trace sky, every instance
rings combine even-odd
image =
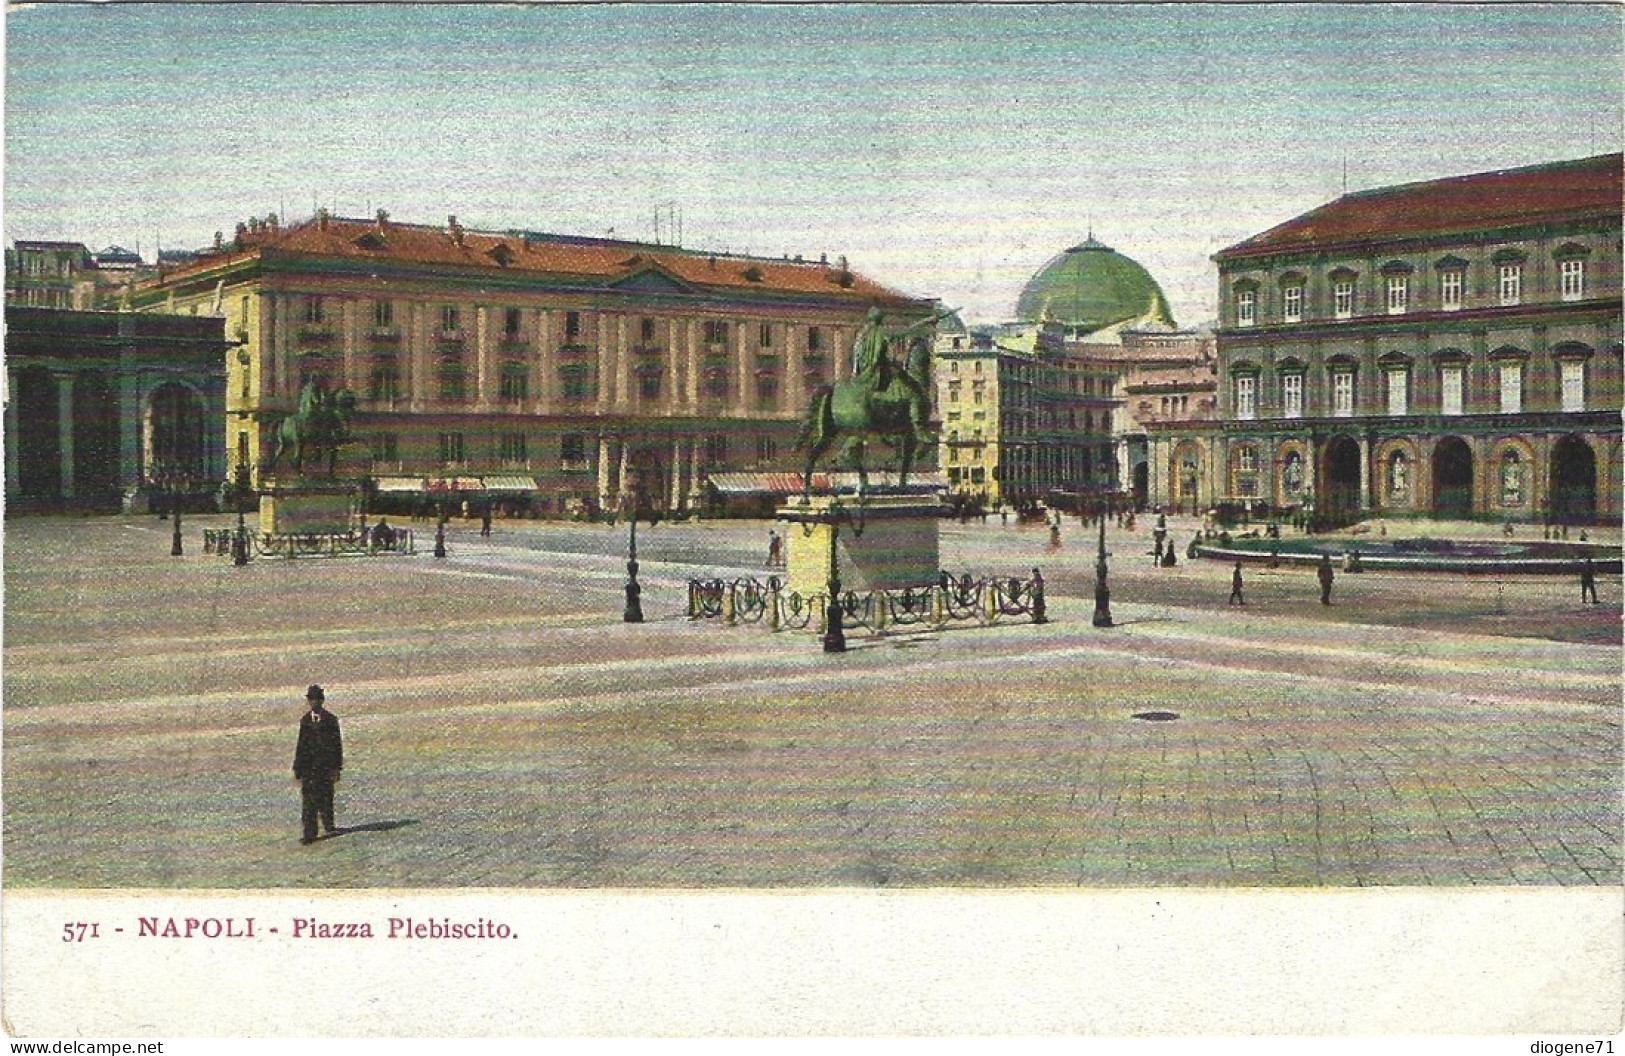
[[[1328,201],[1345,191],[1618,151],[1622,136],[1622,7],[1578,4],[763,5],[99,4],[13,8],[5,17],[4,239],[58,239],[141,250],[200,248],[252,215],[299,221],[321,207],[359,217],[386,208],[396,221],[538,231],[652,240],[657,237],[699,250],[849,259],[853,269],[911,296],[938,298],[972,322],[1009,319],[1023,284],[1049,260],[1090,234],[1141,263],[1159,280],[1183,326],[1214,317],[1218,283],[1210,254]]]

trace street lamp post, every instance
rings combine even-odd
[[[182,519],[182,507],[184,499],[184,478],[177,473],[170,479],[170,489],[173,506],[173,516],[171,550],[171,556],[183,556]]]
[[[1110,593],[1107,583],[1108,570],[1105,537],[1105,522],[1103,517],[1100,527],[1099,544],[1096,568],[1095,609],[1093,616],[1093,627],[1112,627],[1113,623],[1109,605]]]
[[[826,630],[821,642],[824,653],[843,653],[847,650],[841,599],[841,584],[838,568],[838,540],[841,518],[846,512],[837,501],[829,506],[830,541],[828,591],[828,602],[826,608]]]
[[[642,589],[637,580],[638,565],[636,547],[637,503],[634,499],[629,520],[629,543],[627,567],[628,578],[625,587],[625,605],[623,613],[623,623],[640,623],[644,621],[640,598]]]
[[[236,500],[237,526],[232,545],[233,564],[238,567],[243,567],[249,562],[248,539],[245,521],[245,513],[246,493],[249,485],[247,464],[239,463],[236,468]]]

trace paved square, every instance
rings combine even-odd
[[[201,551],[201,530],[226,518],[187,518],[187,556],[170,558],[168,525],[149,518],[10,520],[5,530],[5,884],[14,887],[814,887],[1552,885],[1617,885],[1621,870],[1620,579],[1602,576],[1603,606],[1581,606],[1571,577],[1463,577],[1421,574],[1338,575],[1333,607],[1321,607],[1311,570],[1248,568],[1248,606],[1228,607],[1229,567],[1212,561],[1151,568],[1147,532],[1110,531],[1114,629],[1092,628],[1094,534],[1069,523],[1058,551],[1039,527],[944,524],[944,567],[1013,576],[1043,567],[1052,622],[853,639],[850,653],[828,657],[812,635],[683,619],[688,577],[761,575],[768,523],[708,521],[638,531],[645,625],[620,623],[626,527],[500,521],[487,541],[474,525],[453,524],[449,557],[257,560],[243,569]],[[342,835],[302,848],[290,759],[305,685],[321,682],[345,732],[347,765],[337,798]],[[1135,719],[1145,711],[1176,712],[1171,722]]]

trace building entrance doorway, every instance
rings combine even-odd
[[[1329,441],[1324,448],[1320,478],[1318,515],[1325,528],[1337,528],[1353,523],[1359,519],[1362,510],[1360,465],[1361,461],[1360,448],[1356,441],[1347,437],[1338,437]]]
[[[1473,458],[1471,450],[1465,441],[1457,437],[1448,437],[1439,441],[1434,450],[1432,462],[1433,515],[1442,519],[1463,519],[1471,517],[1473,512]]]
[[[1145,507],[1148,501],[1148,464],[1144,462],[1135,463],[1132,469],[1132,489],[1134,505],[1136,509]]]
[[[1550,471],[1550,511],[1555,523],[1583,523],[1595,520],[1597,496],[1596,471],[1596,458],[1591,448],[1580,436],[1570,435],[1561,439],[1552,449]]]

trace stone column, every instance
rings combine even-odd
[[[4,397],[4,452],[5,494],[11,497],[18,492],[20,485],[18,458],[19,433],[17,404],[18,380],[15,371],[7,369],[5,378],[6,386]],[[120,423],[122,428],[124,420],[121,416]]]
[[[624,509],[629,465],[630,445],[624,437],[619,442],[619,454],[617,465],[616,479],[613,493],[617,500],[618,508]]]
[[[270,360],[269,391],[265,394],[278,398],[288,392],[287,363],[288,359],[289,305],[287,295],[271,294],[266,296],[270,302],[271,338],[265,351]]]
[[[408,324],[404,331],[406,346],[404,360],[407,364],[407,385],[409,396],[409,409],[413,412],[421,412],[427,395],[425,382],[428,374],[428,348],[429,344],[428,321],[428,306],[416,300],[408,303]]]
[[[601,414],[609,413],[614,384],[613,363],[608,346],[608,319],[606,313],[600,312],[595,315],[595,331],[593,337],[596,348],[597,388],[596,409]]]
[[[70,372],[56,374],[58,402],[58,446],[61,487],[60,491],[62,499],[74,498],[74,375]]]
[[[698,506],[700,498],[700,456],[701,442],[699,436],[689,438],[689,492],[690,500],[693,505]]]
[[[364,392],[365,370],[361,351],[362,341],[360,332],[359,303],[353,298],[345,298],[340,304],[342,375],[340,386],[359,392]]]
[[[668,493],[668,507],[674,511],[681,508],[683,495],[682,480],[683,474],[682,457],[683,440],[679,437],[673,437],[670,460],[671,469]]]
[[[615,386],[614,405],[618,413],[626,413],[629,400],[629,360],[627,336],[628,321],[625,314],[617,314],[613,319],[613,336],[615,344],[614,362]]]
[[[735,340],[731,343],[734,349],[735,363],[736,392],[732,404],[735,413],[741,417],[747,418],[751,417],[751,385],[753,374],[753,356],[749,354],[747,346],[747,332],[750,326],[743,319],[735,322]]]
[[[610,437],[600,435],[599,444],[597,472],[598,478],[598,503],[601,510],[609,508],[609,500],[613,493],[611,489],[611,483]]]
[[[699,397],[699,320],[689,319],[687,329],[687,342],[685,359],[686,373],[684,380],[687,410],[691,413],[697,413]]]
[[[674,318],[667,323],[667,347],[664,359],[663,397],[661,403],[661,410],[664,415],[670,417],[678,411],[681,403],[678,389],[682,375],[679,369],[679,356],[681,328],[680,322]],[[674,477],[676,474],[676,467],[674,462]]]
[[[534,413],[545,415],[553,412],[556,389],[558,383],[556,347],[552,331],[553,314],[550,310],[538,308],[533,311],[533,321],[535,340],[536,383],[532,404]]]
[[[492,363],[491,344],[489,330],[491,312],[488,306],[481,304],[474,307],[475,375],[474,405],[477,411],[488,411],[492,396],[490,373]]]
[[[808,402],[805,375],[805,341],[797,342],[795,335],[798,328],[785,323],[781,329],[784,344],[785,396],[789,409],[796,414],[803,413]]]
[[[1371,438],[1366,434],[1359,437],[1357,442],[1360,456],[1360,492],[1361,512],[1373,511],[1377,506],[1373,494],[1373,474],[1371,470],[1371,460],[1373,456]]]

